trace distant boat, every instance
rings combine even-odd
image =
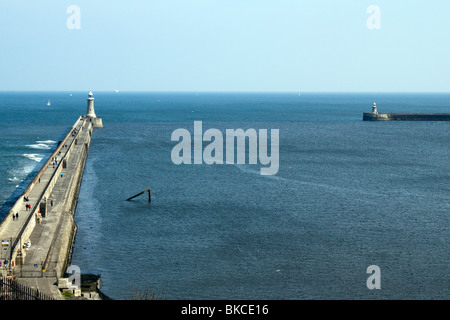
[[[116,90],[113,91],[116,93],[118,93],[120,91],[116,89]]]
[[[48,100],[47,105],[47,106],[51,106],[51,104],[50,100]]]

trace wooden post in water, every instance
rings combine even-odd
[[[147,189],[127,199],[127,201],[128,201],[147,192],[148,192],[148,202],[151,202],[151,192],[150,188],[148,189]]]

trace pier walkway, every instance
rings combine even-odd
[[[100,118],[93,118],[89,116],[81,116],[70,129],[66,136],[58,145],[20,197],[0,224],[0,237],[2,244],[0,255],[0,276],[11,276],[27,285],[38,289],[42,292],[57,299],[63,299],[57,287],[58,279],[63,277],[69,261],[76,231],[76,225],[74,221],[74,214],[93,129],[102,126]]]

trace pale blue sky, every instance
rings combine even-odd
[[[0,90],[59,90],[66,91],[89,90],[101,91],[118,89],[122,91],[326,91],[353,92],[357,91],[450,92],[450,0],[419,1],[399,0],[368,1],[362,0],[160,0],[70,0],[0,0]],[[378,5],[381,13],[379,30],[370,30],[365,23],[370,16],[366,11],[370,5]],[[71,4],[80,7],[80,29],[69,29],[65,23],[71,15],[65,11]]]

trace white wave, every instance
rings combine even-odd
[[[11,177],[7,179],[7,180],[13,183],[23,182],[24,180],[27,176],[29,174],[35,169],[36,165],[32,164],[27,164],[29,165],[24,165],[23,167],[12,169],[14,170],[8,170],[8,175]]]
[[[32,172],[35,168],[35,165],[26,165],[28,166],[24,166],[22,169],[22,174],[26,175],[25,176]]]
[[[240,169],[242,171],[248,173],[257,174],[255,175],[260,175],[260,169],[253,169],[251,168],[247,165],[242,165],[236,164],[236,167]]]
[[[57,141],[50,140],[47,140],[43,141],[36,141],[36,143],[43,144],[55,144],[56,142]]]
[[[275,180],[286,181],[291,181],[290,179],[286,179],[286,178],[275,175],[261,175],[261,169],[254,169],[249,166],[251,165],[244,165],[236,164],[236,167],[242,171],[242,172],[256,175],[260,176],[263,178],[271,179]]]
[[[50,146],[46,145],[48,144],[41,143],[37,143],[39,144],[35,144],[27,145],[25,146],[30,148],[37,149],[46,149],[46,150],[50,149]]]
[[[29,159],[37,162],[41,162],[43,158],[43,155],[39,154],[23,154],[23,156],[28,158]]]

